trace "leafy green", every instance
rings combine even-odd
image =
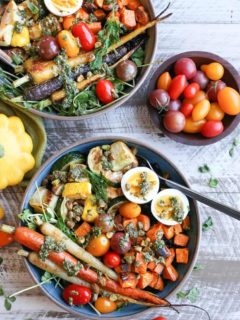
[[[103,200],[106,202],[108,199],[107,190],[108,184],[109,184],[107,179],[102,175],[99,175],[91,171],[86,169],[86,172],[88,176],[93,189],[93,192],[98,200],[102,199]]]
[[[199,167],[198,170],[199,172],[204,173],[210,172],[210,169],[207,164],[203,164],[205,165]]]
[[[51,281],[53,277],[54,276],[50,273],[46,271],[45,271],[41,278],[41,282],[46,282],[47,281],[51,282]]]
[[[39,13],[39,9],[37,5],[32,1],[30,0],[28,0],[26,1],[28,9],[33,13],[31,14],[37,15]]]
[[[230,149],[229,148],[229,153],[230,157],[233,157],[235,153],[236,148],[240,145],[240,140],[239,138],[235,138],[232,143],[232,145]]]
[[[16,298],[14,297],[5,297],[4,304],[4,306],[7,311],[11,310],[12,306],[12,303],[16,301]]]
[[[21,55],[19,54],[13,53],[12,58],[13,63],[17,65],[19,65],[23,63],[23,59]]]
[[[86,114],[90,109],[95,108],[101,107],[101,105],[96,95],[95,91],[95,87],[91,86],[86,89],[78,93],[75,97],[73,101],[73,104],[76,109],[76,112],[81,115],[84,114]]]
[[[65,235],[73,241],[76,242],[76,236],[74,232],[68,228],[62,218],[63,217],[58,217],[57,224],[56,222],[56,227],[62,231]]]
[[[213,221],[211,217],[208,217],[202,225],[202,229],[204,232],[210,230],[213,226],[213,224],[214,226]]]
[[[177,298],[180,299],[184,300],[185,299],[189,300],[191,303],[195,303],[196,302],[199,295],[199,290],[196,288],[192,288],[192,289],[185,291],[179,291],[177,294]]]
[[[216,188],[217,187],[219,183],[218,179],[214,178],[210,177],[212,178],[210,178],[208,183],[209,187],[214,188]]]
[[[132,54],[131,59],[138,67],[142,67],[140,66],[144,63],[145,53],[142,47],[139,48]]]
[[[205,267],[200,264],[196,263],[193,269],[195,271],[199,271],[205,269],[203,268]]]

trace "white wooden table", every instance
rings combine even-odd
[[[142,88],[129,103],[122,107],[98,118],[83,122],[59,122],[45,121],[48,135],[48,146],[45,159],[56,151],[79,139],[92,136],[122,135],[129,136],[146,141],[171,159],[186,176],[193,188],[236,208],[240,209],[240,167],[239,163],[240,147],[236,152],[234,157],[230,157],[228,153],[234,138],[240,135],[240,128],[224,140],[214,145],[200,148],[180,145],[162,136],[161,132],[151,123],[145,103],[145,88]],[[157,59],[165,59],[175,54],[190,50],[203,50],[213,52],[227,59],[240,71],[240,0],[175,0],[171,9],[174,14],[166,23],[159,25],[158,30],[159,43]],[[201,217],[203,221],[209,216],[213,217],[214,229],[203,234],[198,262],[205,266],[203,271],[194,271],[182,289],[186,290],[196,286],[200,291],[198,305],[208,310],[213,320],[240,320],[240,223],[211,209],[200,205]],[[44,296],[38,288],[18,297],[10,312],[6,312],[0,299],[0,320],[54,319],[78,319],[66,313]],[[0,267],[0,283],[9,294],[34,284],[25,267],[21,258],[16,255],[17,246],[13,246],[0,250],[0,256],[5,260]],[[0,193],[0,203],[6,210],[6,222],[14,225],[24,190],[18,187],[5,190]],[[147,316],[140,318],[144,320],[149,320],[160,314],[165,315],[170,320],[200,320],[206,318],[192,309],[182,309],[180,315],[166,310],[153,311]],[[215,189],[208,187],[207,183],[209,176],[198,172],[198,167],[205,163],[209,165],[215,177],[219,179],[219,186]],[[165,1],[153,0],[157,11],[165,5]],[[180,302],[173,297],[170,302]]]

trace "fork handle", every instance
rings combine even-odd
[[[197,192],[186,187],[182,185],[162,177],[158,175],[160,181],[164,182],[168,187],[177,189],[194,200],[196,200],[219,211],[224,213],[229,216],[238,220],[240,220],[240,211],[238,211],[228,206],[222,204]]]

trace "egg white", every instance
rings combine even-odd
[[[78,3],[76,7],[71,9],[65,9],[62,11],[56,7],[55,6],[52,2],[51,0],[44,0],[44,2],[48,10],[53,14],[57,16],[61,16],[62,17],[70,15],[78,11],[82,6],[83,0],[78,0]]]
[[[159,179],[156,173],[148,168],[146,167],[137,167],[127,171],[123,176],[121,182],[121,186],[124,196],[130,201],[138,204],[142,204],[150,202],[156,195],[158,193],[160,184],[159,181]],[[153,179],[157,182],[156,183],[150,191],[151,192],[148,192],[145,199],[139,197],[135,197],[135,196],[130,194],[129,190],[126,190],[126,184],[130,177],[135,174],[138,173],[143,173],[141,172],[145,172],[152,175]]]
[[[158,204],[162,197],[178,197],[182,203],[184,215],[183,216],[183,220],[185,219],[189,212],[189,202],[187,198],[181,191],[174,189],[165,189],[161,191],[154,197],[154,198],[151,204],[151,211],[154,217],[160,222],[165,225],[170,225],[168,226],[179,224],[179,222],[172,220],[164,219],[160,218],[156,209],[157,204]]]

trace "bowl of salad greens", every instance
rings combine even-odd
[[[60,120],[77,120],[92,117],[119,106],[128,100],[140,87],[148,75],[154,58],[156,47],[156,24],[169,16],[162,13],[156,17],[151,1],[142,0],[126,1],[83,1],[82,7],[72,14],[67,13],[66,2],[59,0],[58,7],[61,3],[61,15],[52,12],[44,5],[44,1],[32,0],[25,2],[16,2],[12,0],[0,7],[0,44],[2,60],[7,62],[9,68],[0,67],[0,99],[10,104],[19,105],[40,116]],[[11,20],[11,28],[7,27]]]

